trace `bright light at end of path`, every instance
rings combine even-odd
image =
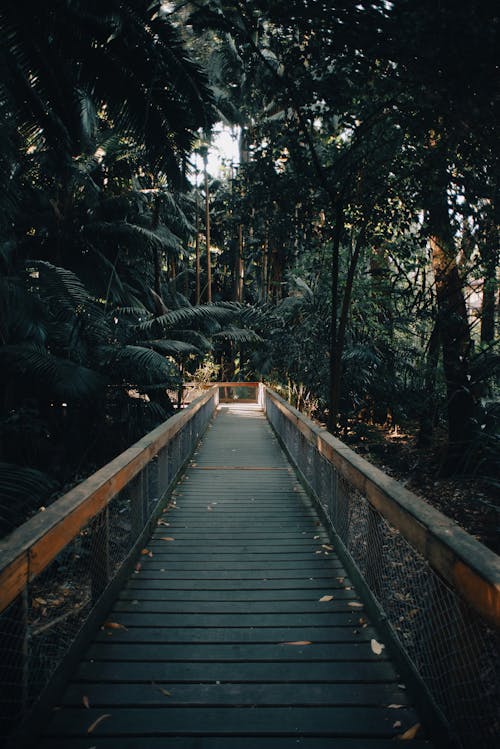
[[[220,124],[213,129],[208,154],[208,171],[212,178],[220,178],[226,176],[231,176],[231,167],[236,170],[239,164],[239,137],[240,133],[238,127],[230,128],[222,124]],[[192,162],[194,166],[194,171],[198,171],[198,176],[197,185],[202,183],[203,162],[201,156],[195,153],[192,158]],[[194,173],[192,176],[194,182]]]
[[[228,170],[231,168],[231,163],[236,169],[239,163],[239,128],[229,128],[223,125],[214,129],[208,156],[208,169],[210,174],[215,177],[220,176],[221,171]]]

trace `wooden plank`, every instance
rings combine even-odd
[[[217,627],[282,627],[292,625],[297,628],[306,627],[344,626],[353,627],[358,626],[360,614],[346,611],[338,612],[312,613],[295,613],[292,619],[289,613],[255,614],[241,613],[243,614],[225,613],[213,614],[171,613],[167,616],[163,613],[149,613],[136,611],[122,612],[113,611],[110,615],[111,620],[128,627],[134,626],[143,627],[194,627],[205,626],[210,628]]]
[[[386,661],[370,662],[360,661],[313,663],[293,661],[289,662],[273,662],[271,667],[268,662],[185,662],[181,663],[147,662],[134,662],[132,667],[129,662],[116,662],[100,661],[81,663],[75,674],[76,679],[81,681],[132,682],[189,682],[204,683],[220,681],[225,682],[298,682],[303,683],[330,682],[397,683],[397,676],[391,664]]]
[[[238,661],[243,662],[268,661],[273,663],[295,661],[306,661],[311,664],[318,662],[322,663],[346,661],[355,662],[361,661],[378,662],[386,660],[385,654],[375,655],[369,642],[315,643],[303,646],[289,646],[277,643],[271,644],[256,643],[252,644],[212,643],[201,644],[184,643],[180,644],[140,643],[118,643],[111,638],[107,641],[95,643],[87,650],[87,657],[92,661],[145,662],[216,662],[221,663]]]
[[[143,607],[147,607],[148,602],[175,604],[177,602],[183,602],[195,604],[202,603],[249,604],[249,610],[253,610],[253,604],[277,603],[292,602],[298,606],[301,602],[303,610],[307,608],[309,603],[318,601],[322,597],[330,595],[338,602],[346,602],[359,600],[354,592],[336,589],[327,582],[323,582],[314,588],[301,590],[299,587],[280,589],[242,590],[237,589],[223,590],[214,589],[204,590],[194,587],[190,590],[182,589],[178,590],[149,588],[129,589],[122,591],[118,597],[118,601],[133,603],[138,600]]]
[[[332,739],[328,737],[306,737],[293,737],[293,749],[396,749],[393,738],[384,739],[365,736],[361,738],[335,738],[335,746],[332,748]],[[235,737],[226,737],[218,735],[213,737],[207,736],[197,738],[177,736],[147,737],[147,749],[235,749]],[[111,736],[105,737],[97,736],[92,733],[91,740],[92,747],[96,749],[145,749],[143,736],[130,737],[124,736],[115,737]],[[238,736],[237,745],[239,749],[291,749],[290,738],[259,735],[259,743],[257,748],[255,744],[255,737]],[[38,745],[38,749],[68,749],[68,738],[59,739],[52,737]],[[89,736],[85,738],[71,738],[71,749],[89,749]],[[429,741],[416,739],[411,742],[411,749],[430,749],[431,745]]]
[[[160,560],[159,555],[153,558],[145,557],[141,560],[143,566],[138,575],[142,575],[148,570],[167,568],[170,572],[179,569],[186,571],[190,570],[201,571],[220,571],[226,573],[242,571],[252,571],[262,573],[262,577],[272,577],[277,571],[302,571],[302,577],[309,577],[320,571],[343,569],[339,561],[332,556],[328,557],[311,555],[307,559],[279,560],[271,561],[267,559],[257,558],[252,560],[246,559],[231,560],[230,568],[227,562],[227,558],[220,560],[208,559],[204,558],[200,560],[184,559],[180,561],[171,557],[166,560]],[[272,573],[267,576],[266,572]]]
[[[114,610],[118,615],[122,612],[143,612],[147,615],[153,613],[238,614],[303,614],[321,614],[335,612],[349,612],[351,601],[334,600],[329,602],[288,600],[282,601],[221,601],[182,601],[146,600],[134,599],[133,601],[127,600],[119,600],[115,603]],[[360,601],[354,610],[361,612],[364,608]]]
[[[96,728],[95,735],[131,735],[138,734],[142,736],[176,735],[205,736],[213,734],[239,736],[247,734],[257,737],[261,734],[293,737],[306,733],[317,736],[379,736],[394,737],[411,726],[415,716],[413,712],[404,709],[394,710],[378,707],[310,707],[277,707],[272,710],[264,708],[226,708],[222,707],[171,709],[167,707],[150,710],[139,708],[116,709]],[[69,708],[56,712],[47,731],[49,736],[55,734],[73,736],[83,732],[102,715],[102,711]],[[402,728],[393,725],[399,719]]]
[[[157,627],[148,627],[142,626],[116,629],[102,628],[96,635],[95,642],[123,642],[182,643],[204,643],[273,643],[307,641],[316,643],[366,641],[376,637],[373,627],[336,626],[298,627],[294,625],[278,627],[220,627],[212,628],[205,626],[176,628],[171,626]]]
[[[72,683],[64,693],[61,704],[67,706],[81,707],[83,695],[87,696],[92,707],[139,706],[143,705],[176,707],[187,706],[250,705],[284,706],[327,705],[334,706],[349,705],[358,707],[396,704],[409,705],[408,697],[391,684],[283,684],[237,683],[203,684],[142,684],[131,683],[110,685],[105,683]],[[166,689],[170,694],[165,694],[161,689]]]
[[[197,591],[207,593],[221,591],[230,591],[237,592],[243,596],[246,590],[253,594],[260,591],[265,592],[278,592],[286,594],[288,590],[307,591],[322,591],[326,588],[334,590],[342,585],[335,580],[332,582],[331,574],[323,578],[273,579],[239,580],[224,579],[220,580],[201,580],[196,577],[192,577],[184,580],[165,578],[144,578],[140,579],[132,578],[124,589],[121,597],[134,597],[140,589],[147,594],[155,591],[162,594],[163,598],[172,599],[172,594],[179,594],[185,591]]]
[[[154,535],[146,546],[154,551],[164,552],[175,547],[166,547],[164,543],[172,543],[165,540],[173,537],[177,548],[184,550],[212,550],[216,548],[227,552],[266,551],[275,550],[281,552],[292,550],[297,551],[315,551],[322,548],[324,544],[331,546],[330,540],[322,533],[315,541],[312,537],[298,536],[296,541],[289,537],[279,538],[275,541],[271,538],[261,539],[242,537],[237,537],[230,535],[226,537],[218,537],[205,529],[197,535],[193,534],[185,538],[176,526],[175,536],[165,536],[171,532],[164,527]]]
[[[156,561],[181,561],[221,562],[230,567],[233,562],[240,562],[242,558],[242,554],[231,552],[225,552],[213,550],[212,552],[200,553],[193,551],[184,551],[172,548],[171,553],[154,553]],[[246,552],[244,556],[247,564],[251,563],[268,562],[270,566],[286,562],[303,562],[307,564],[315,555],[314,550],[308,551],[298,551],[294,553],[284,553],[279,551],[259,552]]]
[[[185,577],[202,579],[251,579],[264,580],[292,578],[299,579],[304,578],[308,579],[322,577],[337,573],[342,574],[344,569],[339,562],[330,558],[315,562],[311,561],[306,564],[298,562],[280,562],[265,566],[261,563],[239,562],[233,562],[230,569],[222,562],[208,562],[204,565],[199,562],[182,562],[170,560],[166,563],[152,559],[145,563],[135,574],[138,579],[147,578],[180,578]]]
[[[254,602],[293,600],[294,601],[316,601],[322,596],[328,594],[334,595],[336,599],[345,600],[354,600],[355,593],[337,588],[330,584],[323,582],[311,588],[302,589],[298,588],[264,588],[256,590],[249,589],[243,590],[236,588],[228,590],[222,590],[212,587],[208,589],[201,590],[196,585],[189,589],[184,588],[179,590],[164,588],[127,588],[120,593],[119,600],[137,600],[144,601],[151,600],[162,601],[166,599],[171,602],[180,600],[187,601],[225,601]]]

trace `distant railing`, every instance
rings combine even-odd
[[[66,677],[93,628],[101,624],[113,597],[142,554],[150,553],[144,546],[156,524],[164,526],[168,537],[169,512],[174,503],[165,505],[164,500],[205,429],[218,403],[218,387],[211,387],[185,409],[175,415],[83,482],[17,529],[0,544],[0,743],[14,733],[13,747],[22,739],[22,731],[17,730],[36,706],[41,710]],[[115,622],[108,626],[121,626]]]
[[[413,697],[420,698],[420,709],[457,747],[489,749],[500,745],[500,669],[499,646],[500,622],[500,558],[460,528],[453,522],[298,412],[273,391],[265,389],[265,409],[269,420],[331,527],[336,547],[361,593],[405,679],[415,687]]]
[[[197,383],[193,382],[185,383],[183,397],[183,402],[188,403],[194,395],[212,387],[217,386],[219,391],[219,403],[242,403],[257,404],[263,406],[263,384],[259,382],[228,381],[224,382]]]

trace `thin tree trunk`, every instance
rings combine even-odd
[[[205,195],[205,234],[207,258],[206,260],[207,264],[207,303],[212,303],[212,274],[210,248],[210,203],[209,184],[207,166],[207,157],[205,154],[204,159],[204,173]]]
[[[339,280],[340,248],[340,244],[344,226],[344,219],[343,206],[339,204],[336,211],[335,222],[335,227],[333,239],[331,274],[331,308],[330,331],[330,371],[328,428],[331,432],[335,431],[337,426],[338,404],[336,395],[337,367],[338,363],[337,346],[337,327],[339,296],[339,290],[338,286]]]
[[[338,323],[333,370],[333,374],[331,382],[331,413],[335,418],[335,422],[332,422],[332,428],[337,429],[337,418],[339,410],[343,369],[342,360],[343,352],[345,344],[345,338],[356,269],[362,249],[364,245],[365,237],[366,219],[359,233],[349,265],[344,293],[343,295],[341,312]]]
[[[200,227],[199,204],[199,194],[197,190],[196,195],[196,224],[195,247],[195,264],[196,282],[195,301],[196,305],[200,305],[201,295],[201,284],[200,279],[201,275],[200,258]]]
[[[450,249],[444,237],[434,233],[430,238],[433,265],[436,282],[436,288],[443,355],[443,362],[447,389],[448,449],[444,467],[444,473],[454,472],[462,463],[473,436],[473,421],[475,406],[470,387],[469,361],[471,345],[470,332],[467,317],[465,301],[457,266],[454,258],[450,257]]]
[[[235,297],[238,302],[243,303],[244,274],[243,242],[243,225],[239,223],[238,230],[238,243],[236,269],[236,292]]]
[[[261,271],[261,298],[262,302],[267,302],[267,290],[268,268],[269,235],[269,222],[266,221],[265,233],[263,242],[262,246]]]
[[[156,247],[153,250],[154,274],[154,290],[157,296],[155,303],[158,315],[163,314],[163,304],[161,284],[162,276],[162,255],[160,250]],[[159,195],[156,195],[153,208],[152,225],[152,229],[155,230],[158,228],[160,221],[160,203],[161,203]]]
[[[448,444],[446,457],[442,469],[444,474],[452,473],[461,467],[474,434],[475,403],[470,388],[469,364],[471,349],[471,339],[463,290],[456,259],[456,249],[447,206],[447,171],[441,155],[435,152],[430,162],[430,181],[426,192],[433,271],[435,280],[439,327],[442,345],[443,363],[447,392]]]
[[[418,448],[424,448],[430,447],[432,440],[434,430],[436,409],[436,381],[440,350],[440,340],[439,321],[436,319],[428,344],[425,366],[424,385],[425,398],[421,408],[419,420]]]
[[[497,278],[499,253],[499,234],[495,219],[491,217],[487,229],[485,242],[480,247],[480,252],[483,263],[484,282],[483,289],[481,316],[481,343],[492,343],[495,337],[495,306],[497,291],[499,286]]]

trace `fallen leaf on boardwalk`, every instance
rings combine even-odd
[[[149,551],[148,556],[148,557],[152,558],[154,556],[153,552]]]
[[[140,571],[142,567],[141,563],[137,563],[135,566],[135,572],[139,572]]]
[[[321,538],[320,537],[319,535],[315,535],[313,538],[313,540],[317,540]]]
[[[171,697],[172,695],[173,694],[169,691],[161,687],[157,687],[160,692],[164,695],[168,697]]]
[[[401,721],[398,720],[393,723],[393,728],[401,728],[402,724]]]
[[[82,701],[83,704],[86,709],[89,709],[90,707],[89,700],[88,696],[83,696]]]
[[[403,707],[403,705],[399,704],[389,704],[387,707],[390,709],[399,709]]]
[[[117,622],[109,621],[108,621],[104,623],[103,627],[107,629],[123,630],[127,631],[127,629],[124,625]]]
[[[322,548],[327,550],[328,551],[333,551],[333,547],[330,545],[326,544],[322,544]]]
[[[368,625],[367,624],[367,620],[363,617],[360,617],[358,621],[359,625],[364,626]]]
[[[324,553],[320,550],[318,550],[314,552],[316,553],[314,554],[320,554]]]
[[[355,608],[362,608],[363,606],[363,604],[356,602],[350,602],[349,601],[348,606]]]
[[[207,509],[208,511],[212,511],[214,509],[210,506],[208,506]]]
[[[293,646],[303,646],[312,644],[312,642],[310,641],[291,641],[289,642],[285,642],[279,643],[280,645]]]
[[[166,541],[168,542],[173,541],[176,539],[173,537],[161,537],[160,540]]]
[[[381,643],[380,643],[375,639],[371,639],[371,648],[372,652],[376,655],[381,655],[383,650],[385,649],[385,645]]]
[[[343,577],[337,577],[336,580],[341,584],[343,584],[345,582],[345,578]]]
[[[140,555],[148,555],[149,553],[149,549],[145,548],[143,548],[140,553],[142,554]]]
[[[324,595],[318,600],[321,602],[328,602],[333,600],[334,596],[332,595]]]
[[[158,527],[159,526],[168,526],[171,524],[161,519],[157,522]]]
[[[88,734],[92,733],[99,724],[108,718],[111,717],[111,714],[103,714],[95,721],[91,725],[87,730]]]
[[[416,723],[406,731],[402,734],[398,735],[396,738],[400,740],[411,740],[415,738],[421,726],[421,723]]]

